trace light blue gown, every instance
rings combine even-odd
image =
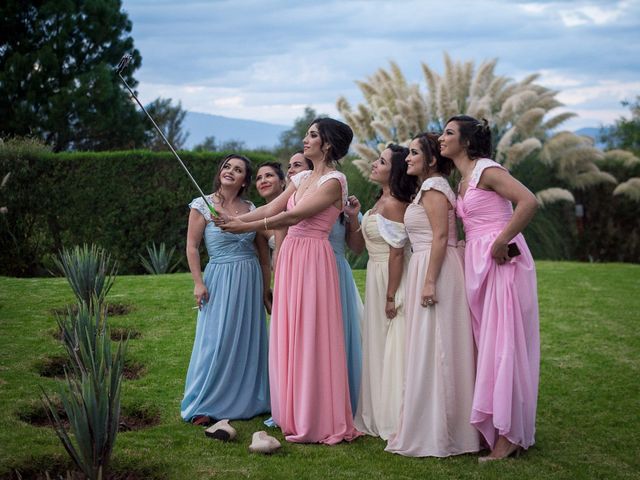
[[[361,331],[360,325],[363,313],[363,304],[353,277],[353,273],[345,256],[345,232],[348,224],[346,220],[342,224],[339,217],[331,231],[328,237],[335,254],[338,268],[342,308],[347,366],[351,405],[353,416],[356,413],[359,395],[362,369]]]
[[[268,346],[266,316],[263,304],[263,286],[261,270],[254,246],[255,233],[234,234],[222,231],[212,223],[207,223],[203,234],[209,258],[203,278],[209,294],[209,299],[198,313],[195,340],[186,379],[185,391],[181,406],[181,417],[188,421],[195,416],[205,415],[215,419],[247,419],[270,411],[268,375]],[[198,197],[189,205],[202,213],[207,220],[211,218],[202,199]]]

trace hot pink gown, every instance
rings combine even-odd
[[[269,351],[269,376],[273,419],[282,430],[287,440],[293,442],[334,444],[357,437],[360,433],[354,427],[350,399],[346,361],[340,291],[335,255],[327,237],[341,210],[330,205],[325,210],[290,227],[279,252],[275,274],[273,311],[271,323]],[[319,184],[334,179],[339,180],[343,191],[343,202],[346,202],[346,179],[342,173],[332,172],[320,178]],[[312,172],[306,171],[293,176],[292,181],[296,187]],[[288,209],[294,208],[296,202],[295,195],[289,198]]]
[[[519,234],[510,241],[517,244],[522,254],[499,266],[492,257],[490,252],[493,242],[512,217],[513,209],[509,201],[495,192],[477,188],[483,171],[487,168],[504,168],[490,159],[479,159],[473,172],[465,195],[458,197],[456,210],[464,225],[466,239],[465,258],[465,283],[468,301],[472,316],[473,333],[477,348],[476,381],[470,422],[480,431],[492,449],[499,435],[503,435],[511,442],[526,448],[534,444],[540,353],[538,306],[535,265],[523,235]]]

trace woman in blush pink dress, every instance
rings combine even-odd
[[[278,254],[275,276],[273,313],[270,329],[269,372],[273,421],[283,430],[286,440],[294,442],[335,444],[345,440],[350,441],[361,434],[354,428],[348,383],[342,313],[336,259],[328,238],[329,232],[346,203],[347,195],[346,177],[335,169],[336,164],[347,152],[354,133],[345,123],[322,117],[311,124],[304,140],[304,155],[313,162],[314,169],[293,176],[287,190],[270,203],[238,218],[221,218],[218,222],[222,229],[236,233],[263,229],[290,227]]]
[[[389,441],[385,450],[407,456],[429,456],[442,457],[480,451],[479,433],[469,424],[469,416],[473,398],[475,370],[473,337],[469,309],[465,297],[463,255],[457,247],[455,212],[456,199],[446,177],[452,169],[451,161],[440,156],[436,134],[423,133],[412,140],[406,160],[408,167],[407,174],[419,177],[421,186],[412,204],[405,210],[404,221],[413,252],[406,274],[406,370],[399,428]]]
[[[491,152],[491,131],[485,119],[482,123],[470,116],[461,115],[450,118],[439,140],[441,154],[452,160],[462,176],[456,210],[464,225],[466,241],[465,256],[465,283],[477,349],[476,380],[471,418],[471,422],[481,433],[491,449],[490,454],[479,461],[499,460],[534,445],[540,352],[538,306],[535,265],[522,233],[536,212],[537,202],[534,195],[497,163],[489,159]]]

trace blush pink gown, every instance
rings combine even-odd
[[[350,399],[346,361],[340,291],[335,255],[329,242],[328,235],[340,212],[334,205],[290,228],[280,249],[275,275],[273,313],[270,327],[269,368],[272,416],[289,442],[336,444],[344,440],[350,441],[361,434],[354,427]],[[346,203],[346,178],[340,172],[332,172],[319,179],[319,184],[334,179],[340,181]],[[312,172],[305,170],[291,179],[296,187]],[[296,201],[294,194],[289,198],[288,209],[294,208]]]
[[[477,188],[483,171],[487,168],[504,168],[490,159],[479,159],[473,172],[465,195],[458,197],[456,210],[464,225],[466,239],[465,258],[465,283],[468,301],[472,316],[473,333],[477,348],[476,381],[470,422],[480,431],[490,447],[494,447],[498,435],[503,435],[511,442],[526,448],[534,444],[540,356],[539,323],[535,265],[523,235],[519,234],[510,241],[517,244],[522,254],[499,266],[492,257],[490,252],[493,242],[512,217],[513,209],[509,201],[495,192]]]

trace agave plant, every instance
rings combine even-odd
[[[169,273],[175,270],[180,260],[179,260],[172,264],[171,261],[175,251],[175,247],[172,247],[168,252],[163,241],[157,249],[155,242],[146,247],[148,253],[149,259],[146,258],[140,254],[141,263],[148,273],[153,274],[160,274]]]
[[[54,403],[44,390],[42,398],[55,431],[63,446],[77,466],[89,479],[101,479],[107,469],[116,438],[119,422],[121,385],[128,341],[119,342],[117,350],[113,355],[111,348],[111,342],[104,314],[104,309],[92,311],[86,303],[80,306],[78,314],[74,317],[69,314],[66,322],[60,322],[66,347],[71,357],[71,372],[65,372],[65,383],[59,386],[58,393],[69,421],[68,431],[57,412]]]
[[[90,307],[102,305],[106,296],[114,283],[117,272],[117,264],[105,250],[93,244],[90,246],[85,244],[81,246],[76,246],[71,250],[63,249],[59,254],[59,258],[54,258],[54,262],[58,269],[67,279],[79,303],[84,303]]]

